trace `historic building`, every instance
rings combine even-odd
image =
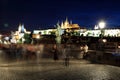
[[[67,32],[78,32],[78,33],[82,32],[82,33],[86,31],[86,29],[81,27],[77,24],[73,24],[71,20],[70,23],[66,17],[66,20],[60,23],[58,22],[56,26],[56,29],[52,29],[40,30],[35,30],[33,31],[34,37],[38,36],[37,34],[41,33],[41,35],[51,35],[51,34],[56,32],[57,31],[57,27],[60,26],[61,30],[61,35],[64,34],[65,30]],[[35,36],[35,35],[36,35],[37,36]]]
[[[12,32],[11,33],[11,43],[16,43],[21,39],[23,41],[24,41],[24,37],[23,39],[25,33],[26,34],[30,34],[31,32],[26,30],[24,26],[24,24],[19,24],[18,29],[18,31]]]
[[[120,37],[120,29],[106,29],[102,30],[98,29],[94,29],[92,30],[86,30],[85,32],[81,33],[80,34],[84,36],[98,37],[100,37],[101,34],[103,34],[103,36],[108,37]]]
[[[60,26],[61,26],[61,29],[79,29],[81,27],[77,24],[72,24],[72,20],[70,23],[67,18],[66,18],[65,22],[62,22]]]

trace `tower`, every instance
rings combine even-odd
[[[67,26],[69,25],[68,19],[66,18],[64,25]]]
[[[25,33],[25,29],[23,24],[22,23],[21,29],[21,33]]]
[[[18,31],[20,33],[25,33],[26,31],[25,27],[24,29],[24,24],[19,24]]]
[[[64,28],[64,25],[62,21],[61,26],[61,28]]]
[[[20,34],[21,30],[21,26],[23,25],[19,24],[18,31]]]

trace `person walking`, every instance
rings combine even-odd
[[[52,49],[53,54],[53,58],[55,61],[58,60],[58,52],[56,44],[53,46],[53,51]]]
[[[83,48],[84,52],[84,57],[86,60],[88,53],[88,46],[85,44]]]
[[[64,59],[64,64],[65,66],[69,66],[69,62],[70,58],[69,58],[70,46],[69,44],[65,44],[64,49],[63,55]]]

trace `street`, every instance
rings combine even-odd
[[[47,60],[42,60],[39,62],[31,61],[27,62],[23,62],[9,63],[1,64],[0,67],[0,80],[120,80],[120,67],[108,65],[96,64],[92,64],[89,62],[85,60],[70,60],[70,64],[69,66],[65,66],[64,63],[64,61],[60,60],[61,61]]]

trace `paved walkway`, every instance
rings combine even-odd
[[[1,64],[0,69],[0,80],[120,80],[120,67],[112,66],[108,65],[92,64],[87,61],[83,60],[72,60],[70,61],[70,65],[66,67],[63,62],[62,60],[58,61],[48,60],[43,60],[34,62],[36,61],[22,62]]]
[[[56,60],[56,61],[52,59],[40,59],[38,60],[33,60],[19,61],[11,61],[7,60],[9,61],[0,62],[0,67],[8,67],[12,66],[10,67],[17,66],[21,66],[25,65],[26,66],[30,66],[43,65],[52,65],[50,66],[55,65],[60,65],[64,66],[65,62],[64,60]],[[70,59],[69,63],[71,63],[68,65],[79,64],[86,64],[90,63],[90,61],[84,60],[82,60]]]

